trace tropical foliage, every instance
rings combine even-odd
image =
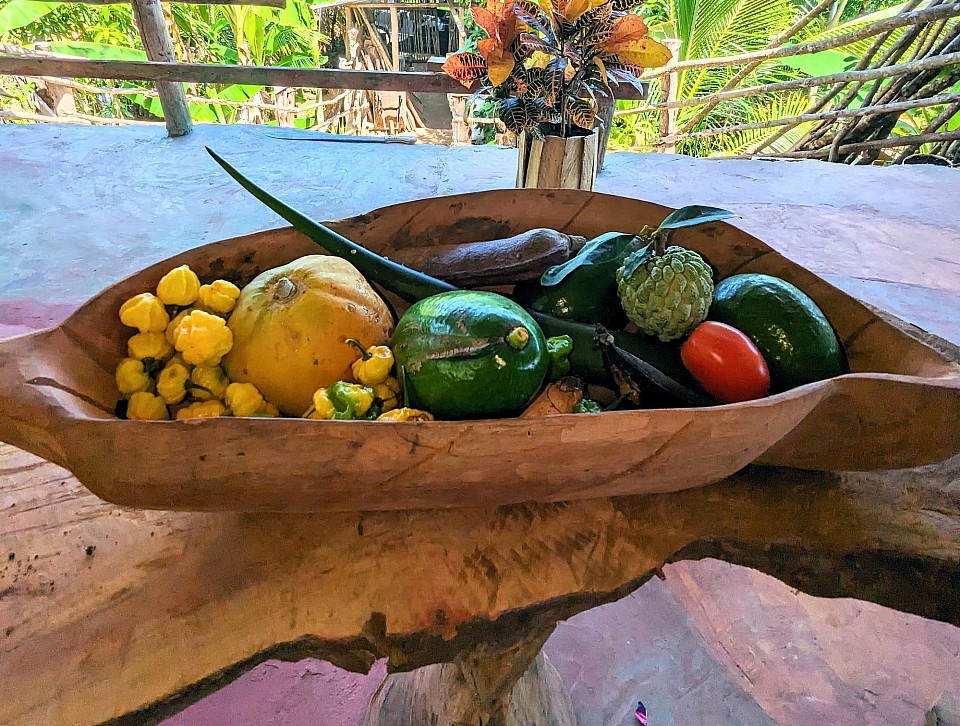
[[[328,61],[324,51],[331,39],[319,31],[307,0],[290,0],[284,9],[256,6],[178,4],[164,5],[178,57],[189,62],[208,63],[295,66],[322,66]],[[0,11],[0,42],[27,47],[38,41],[49,41],[52,52],[95,59],[145,60],[129,5],[99,5],[11,0]],[[265,113],[257,107],[276,101],[274,90],[248,85],[186,85],[192,118],[199,121],[276,123],[276,114]],[[162,118],[162,109],[149,84],[90,81],[91,86],[143,87],[144,94],[77,96],[88,114],[140,118]],[[299,118],[295,125],[306,127],[314,120]],[[305,100],[302,90],[292,102]]]
[[[486,35],[476,42],[476,51],[465,51],[451,55],[443,65],[444,71],[468,87],[479,80],[481,89],[476,96],[493,99],[496,115],[508,129],[516,133],[528,130],[539,135],[549,133],[566,137],[593,129],[597,108],[597,95],[611,96],[609,83],[627,82],[639,85],[635,76],[645,68],[663,66],[670,58],[669,49],[649,37],[643,18],[626,12],[628,5],[617,0],[488,0],[486,8],[476,7],[472,12],[473,19]]]

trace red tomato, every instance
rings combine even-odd
[[[697,326],[681,347],[681,358],[686,368],[705,390],[722,403],[732,403],[756,399],[769,395],[770,377],[768,367],[761,353],[749,337],[740,331],[724,323],[708,321]]]

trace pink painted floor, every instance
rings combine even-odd
[[[626,726],[637,723],[632,714],[638,698],[647,705],[651,726],[806,726],[810,724],[886,726],[925,726],[927,714],[939,703],[953,703],[960,688],[960,629],[859,601],[814,598],[794,591],[775,579],[749,569],[709,560],[668,566],[665,581],[654,580],[621,601],[586,612],[560,624],[544,648],[570,690],[580,726]],[[222,690],[165,721],[163,726],[360,726],[367,703],[385,674],[385,664],[378,662],[368,676],[348,673],[323,662],[307,660],[296,663],[265,662]]]

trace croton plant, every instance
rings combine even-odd
[[[494,101],[496,115],[508,129],[517,133],[525,131],[536,136],[548,134],[566,137],[588,133],[594,126],[599,95],[612,99],[610,84],[630,83],[640,88],[638,77],[643,69],[662,66],[669,61],[671,54],[667,48],[650,37],[642,17],[631,12],[638,3],[634,0],[487,0],[486,8],[473,7],[473,19],[487,36],[477,42],[477,52],[461,52],[451,55],[443,65],[443,71],[469,88],[478,83],[474,98],[485,97]]]

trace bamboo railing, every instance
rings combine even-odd
[[[913,0],[896,16],[880,19],[849,32],[811,42],[791,44],[791,40],[811,22],[833,10],[834,0],[822,0],[761,50],[720,57],[680,60],[641,75],[642,81],[660,80],[661,95],[652,102],[616,111],[618,117],[654,112],[659,120],[659,132],[646,147],[671,153],[683,141],[767,128],[776,130],[741,155],[823,159],[853,163],[872,163],[883,149],[899,148],[898,161],[924,144],[933,143],[940,152],[960,162],[960,141],[955,130],[944,128],[960,109],[960,94],[950,89],[960,78],[960,1]],[[364,92],[437,93],[463,97],[464,87],[440,72],[399,72],[397,47],[386,48],[362,12],[346,25],[368,36],[381,62],[358,62],[355,44],[346,70],[212,65],[176,62],[157,0],[131,0],[149,61],[100,61],[46,56],[0,48],[0,74],[55,80],[80,92],[91,92],[94,87],[68,79],[87,78],[155,82],[158,90],[95,87],[97,92],[118,95],[137,93],[159,96],[170,135],[179,135],[190,131],[188,102],[195,101],[238,108],[260,108],[296,115],[330,107],[347,109],[344,93],[353,100]],[[761,85],[742,85],[763,64],[844,47],[870,38],[874,42],[852,70]],[[707,128],[697,126],[722,103],[745,97],[799,90],[809,90],[811,101],[802,113],[787,117]],[[335,98],[294,106],[214,99],[187,94],[181,85],[186,82],[336,89]],[[686,70],[740,66],[717,93],[690,98],[678,97],[679,74]],[[890,136],[902,113],[923,108],[941,109],[928,125],[912,136]],[[390,9],[393,20],[398,9],[412,4],[376,0],[338,0],[332,6],[343,9],[373,7]],[[770,150],[771,145],[798,127],[806,133],[788,149]],[[645,94],[624,83],[614,90],[619,100],[641,100]],[[677,127],[678,110],[693,107],[699,109]],[[453,8],[450,2],[427,2],[423,6]],[[283,0],[257,0],[259,4],[277,5]],[[668,40],[677,56],[680,42]],[[75,121],[92,122],[80,114],[73,114]],[[122,123],[120,119],[103,119],[102,123]]]
[[[788,44],[789,40],[821,14],[829,12],[834,2],[823,0],[762,50],[716,58],[702,58],[679,61],[640,77],[648,80],[664,74],[673,81],[665,85],[672,93],[679,73],[688,69],[743,66],[716,94],[678,99],[662,91],[657,102],[615,112],[620,118],[652,111],[665,111],[699,106],[699,110],[678,129],[661,121],[659,137],[650,142],[653,149],[673,148],[678,142],[756,129],[779,128],[776,132],[743,152],[744,157],[812,158],[851,163],[873,163],[882,149],[901,148],[894,161],[901,161],[923,144],[935,144],[938,152],[960,164],[960,133],[944,128],[960,109],[960,94],[950,91],[960,78],[960,2],[928,0],[920,10],[921,0],[913,0],[896,16],[880,19],[848,33],[808,43]],[[840,73],[751,86],[740,86],[762,63],[839,48],[871,38],[875,40],[853,69]],[[800,89],[825,89],[815,94],[802,114],[776,119],[696,130],[695,126],[723,101]],[[899,118],[906,111],[941,106],[943,110],[919,133],[906,136],[890,136]],[[775,152],[765,151],[789,131],[806,124],[815,124],[788,150]],[[872,89],[862,99],[857,96],[868,86]],[[903,31],[894,44],[890,41],[896,31]]]

